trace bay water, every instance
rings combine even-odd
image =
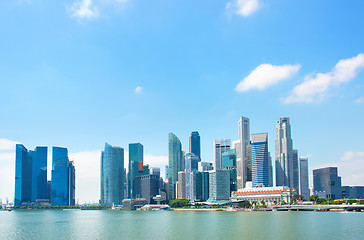
[[[0,239],[121,239],[207,239],[211,240],[216,239],[364,239],[364,213],[356,212],[209,212],[187,211],[120,211],[100,210],[78,211],[46,210],[0,211]]]

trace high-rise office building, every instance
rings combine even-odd
[[[203,171],[205,172],[201,172],[201,201],[207,201],[209,197],[209,172],[207,171]]]
[[[182,171],[178,172],[178,181],[175,183],[177,191],[177,196],[173,197],[173,199],[178,198],[176,199],[186,198],[186,175],[187,175],[186,171]],[[171,200],[171,195],[170,198]]]
[[[294,182],[293,159],[293,145],[291,137],[291,129],[290,122],[288,117],[284,117],[277,120],[276,131],[275,149],[276,175],[276,186],[287,186],[292,189],[294,188]]]
[[[327,197],[333,200],[342,198],[341,179],[342,178],[338,176],[338,171],[337,167],[328,167],[324,168],[318,169],[313,170],[313,189],[314,193],[317,192],[325,192]]]
[[[364,186],[342,186],[342,198],[351,199],[364,199]]]
[[[149,173],[150,175],[154,175],[158,176],[158,180],[160,177],[160,168],[156,167],[150,167],[149,169]]]
[[[229,200],[230,196],[230,175],[229,170],[219,169],[221,170],[213,170],[209,172],[209,201],[214,202],[214,201]]]
[[[247,181],[252,181],[252,166],[251,149],[251,144],[248,144],[246,147],[246,157],[247,163],[246,161],[247,169]]]
[[[268,162],[269,178],[269,186],[272,187],[273,187],[273,168],[271,156],[269,151],[268,153],[268,157],[269,161]]]
[[[252,165],[252,186],[255,187],[262,186],[267,187],[270,185],[269,172],[269,168],[271,168],[269,163],[268,146],[268,133],[260,133],[251,135],[252,139],[251,143]]]
[[[29,151],[21,144],[16,144],[16,156],[15,189],[15,193],[14,204],[17,206],[27,202],[35,202],[38,200],[43,200],[47,199],[47,147],[36,147],[34,151]]]
[[[176,195],[175,187],[176,183],[178,180],[178,172],[184,170],[183,167],[183,160],[182,145],[180,141],[176,135],[172,133],[169,133],[168,148],[169,146],[169,158],[168,179],[168,196],[170,200],[175,199]]]
[[[300,157],[299,160],[299,194],[302,195],[307,201],[309,198],[309,182],[308,163],[308,158]]]
[[[138,176],[148,175],[149,173],[149,169],[148,167],[143,165],[143,145],[140,143],[132,143],[130,144],[129,145],[129,162],[128,183],[128,198],[132,198],[132,199],[136,198],[135,194],[132,192],[135,192],[134,185],[135,178]]]
[[[298,154],[298,150],[293,150],[293,185],[294,183],[293,188],[295,194],[299,194],[299,169]]]
[[[222,156],[222,169],[229,171],[230,177],[230,193],[234,191],[237,191],[237,180],[236,161],[236,149],[230,149],[230,150],[223,153]]]
[[[16,144],[16,151],[15,182],[15,190],[14,205],[19,207],[22,203],[26,203],[31,201],[32,174],[32,163],[31,158],[28,154],[28,150],[21,144]]]
[[[200,136],[198,132],[199,131],[193,131],[190,136],[189,141],[189,147],[190,153],[192,153],[196,155],[201,161],[201,155],[200,148],[201,150],[200,140]]]
[[[213,164],[209,162],[204,162],[200,161],[199,163],[198,161],[198,171],[201,172],[213,170]]]
[[[188,171],[188,170],[193,171],[198,171],[198,164],[200,160],[200,158],[196,155],[193,153],[187,153],[184,155],[185,161],[185,170]]]
[[[221,164],[221,160],[222,154],[223,153],[229,150],[230,150],[231,144],[231,140],[229,139],[216,139],[218,140],[214,140],[214,169],[217,170],[222,168]]]
[[[147,175],[139,176],[135,177],[134,184],[135,182],[135,188],[134,186],[135,192],[135,197],[138,198],[144,198],[149,204],[151,203],[155,203],[154,199],[152,198],[159,194],[160,183],[160,179],[158,175],[149,174]]]
[[[52,183],[51,204],[54,205],[64,206],[69,205],[75,205],[75,170],[73,162],[69,161],[67,148],[57,147],[52,147]]]
[[[120,147],[114,147],[105,142],[105,149],[101,153],[101,179],[100,204],[110,206],[114,204],[117,205],[121,205],[124,198],[125,178],[126,178],[124,170],[124,149]]]
[[[251,144],[250,143],[250,123],[249,118],[243,117],[243,116],[239,119],[238,126],[239,146],[239,150],[237,150],[237,188],[240,189],[244,188],[247,180],[248,179],[247,162],[247,153],[246,151],[247,145]]]
[[[168,176],[168,165],[166,165],[165,168],[165,179],[167,182]]]

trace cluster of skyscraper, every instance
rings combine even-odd
[[[185,154],[182,150],[182,146],[180,140],[172,133],[169,134],[169,158],[168,181],[168,195],[169,199],[181,198],[186,198],[192,201],[211,201],[228,200],[232,192],[241,190],[247,187],[273,187],[273,175],[272,162],[268,148],[268,133],[258,133],[250,134],[250,123],[249,119],[245,117],[240,117],[238,124],[238,140],[232,141],[229,139],[218,139],[214,141],[214,157],[213,168],[210,163],[201,161],[200,150],[200,137],[198,132],[192,132],[190,138],[190,152]],[[291,137],[291,130],[289,118],[279,118],[276,127],[275,155],[276,167],[276,186],[285,186],[308,199],[309,195],[308,178],[308,165],[307,158],[298,158],[298,151],[293,149],[293,145]]]
[[[133,143],[129,144],[129,155],[128,174],[124,166],[124,149],[120,147],[114,147],[105,142],[105,147],[101,154],[101,182],[100,204],[107,206],[123,204],[123,199],[131,199],[144,198],[149,203],[154,203],[155,201],[153,197],[164,194],[164,198],[165,200],[164,186],[163,181],[160,176],[160,168],[151,168],[147,165],[143,165],[143,145],[139,143]]]
[[[21,144],[16,144],[16,150],[15,184],[15,192],[14,205],[16,206],[36,204],[38,205],[49,204],[62,206],[75,205],[75,169],[72,161],[69,161],[68,154],[67,148],[55,147],[52,148],[52,180],[47,182],[47,165],[48,147],[36,147],[34,151],[30,150],[29,151]]]

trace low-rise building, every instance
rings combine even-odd
[[[246,188],[233,192],[232,195],[231,199],[234,203],[235,202],[247,201],[251,203],[256,202],[261,203],[263,202],[268,205],[277,204],[279,204],[283,202],[289,203],[291,199],[292,192],[289,187],[284,186],[280,186],[278,187],[262,187],[250,188]]]

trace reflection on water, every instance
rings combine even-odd
[[[14,211],[10,212],[0,211],[0,239],[143,239],[255,239],[364,239],[364,213],[327,212],[323,213],[315,212],[202,212],[158,211],[145,212],[141,211],[77,211],[46,210],[42,211]]]

